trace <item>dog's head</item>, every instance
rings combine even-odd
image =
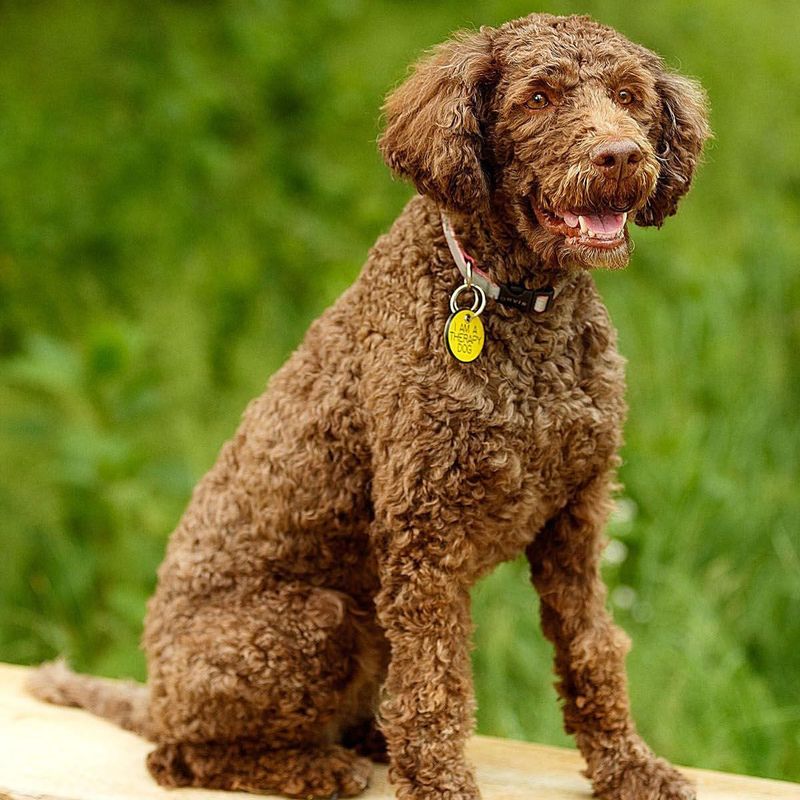
[[[704,142],[709,136],[704,92],[697,83],[667,70],[659,56],[586,17],[559,17],[535,14],[499,27],[459,36],[438,47],[385,102],[386,127],[379,144],[388,165],[444,207],[474,213],[495,212],[515,228],[544,263],[552,266],[621,267],[628,263],[629,245],[626,222],[660,226],[688,189]]]

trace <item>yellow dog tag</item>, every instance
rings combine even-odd
[[[485,343],[484,327],[479,317],[470,309],[461,309],[450,315],[445,327],[445,339],[446,345],[451,355],[460,362],[466,363],[474,361],[480,354]]]

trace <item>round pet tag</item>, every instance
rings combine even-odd
[[[485,340],[484,327],[480,318],[472,309],[466,308],[453,312],[445,325],[445,343],[451,355],[460,362],[467,363],[474,361],[480,354],[483,348]]]

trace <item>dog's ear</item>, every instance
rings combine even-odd
[[[646,205],[637,215],[636,222],[640,225],[660,227],[665,218],[674,214],[679,200],[689,189],[695,168],[705,142],[711,135],[708,123],[706,94],[698,82],[664,70],[657,79],[656,86],[661,102],[660,118],[654,130],[656,137],[655,149],[661,165],[656,189]]]
[[[495,71],[491,51],[490,29],[484,28],[477,33],[461,35],[435,49],[431,55],[418,63],[410,77],[389,95],[384,106],[386,125],[379,144],[384,160],[397,175],[412,180],[420,193],[429,195],[444,206],[457,209],[474,209],[487,202],[489,189],[487,176],[482,165],[483,137],[481,122],[487,89],[493,80]]]

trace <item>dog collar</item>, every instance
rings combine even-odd
[[[455,263],[465,280],[475,284],[489,297],[502,305],[522,311],[538,314],[546,312],[562,289],[562,284],[550,285],[531,290],[520,284],[499,284],[492,281],[489,275],[478,267],[474,258],[462,248],[456,237],[451,224],[443,210],[440,214],[443,230],[449,248]]]

